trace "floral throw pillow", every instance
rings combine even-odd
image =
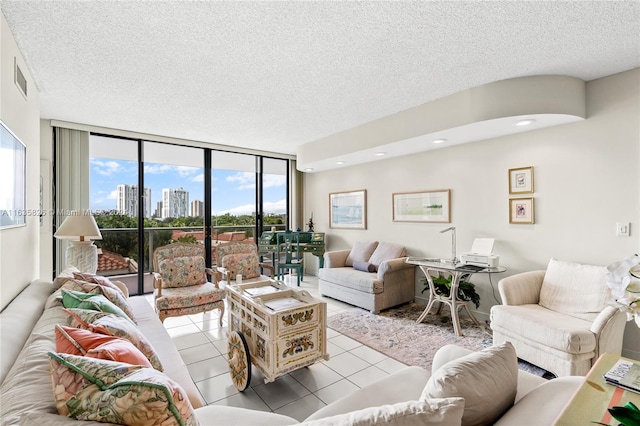
[[[71,308],[72,309],[63,309],[69,316],[66,323],[71,327],[86,329],[96,333],[106,334],[112,336],[121,337],[128,340],[145,355],[155,369],[162,371],[163,367],[153,347],[137,327],[127,320],[116,315],[97,311]]]
[[[75,279],[71,281],[69,281],[62,286],[63,289],[80,291],[92,294],[101,294],[123,311],[132,321],[137,322],[134,315],[133,310],[121,291],[112,289],[112,288],[93,283]]]
[[[205,259],[201,256],[187,256],[161,260],[159,264],[159,271],[162,277],[162,286],[166,288],[192,286],[206,283],[205,266]]]
[[[101,294],[94,294],[71,290],[62,289],[62,296],[63,306],[66,308],[73,308],[88,309],[110,313],[117,315],[135,324],[131,318],[121,309]]]
[[[126,425],[166,425],[197,426],[198,422],[186,393],[178,384],[162,373],[154,369],[117,362],[90,358],[74,355],[49,352],[55,403],[59,414],[76,419]]]

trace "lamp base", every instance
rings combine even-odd
[[[82,272],[86,272],[95,274],[97,272],[98,258],[97,248],[90,239],[89,241],[71,241],[66,253],[67,259],[67,264],[74,266]]]

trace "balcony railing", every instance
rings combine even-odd
[[[101,228],[102,239],[95,242],[101,250],[97,274],[111,277],[125,283],[131,294],[138,294],[137,276],[139,267],[144,266],[144,293],[153,292],[153,280],[151,274],[153,270],[153,253],[155,248],[179,241],[204,243],[204,232],[202,226],[190,227],[154,227],[144,228],[144,258],[142,262],[138,258],[138,228]],[[212,246],[224,241],[240,241],[248,239],[254,240],[255,225],[239,225],[235,226],[213,226]],[[278,230],[284,230],[286,225],[275,225]],[[272,225],[268,225],[270,230]]]

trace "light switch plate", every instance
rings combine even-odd
[[[626,222],[617,222],[616,225],[616,235],[619,236],[630,236],[630,223]]]

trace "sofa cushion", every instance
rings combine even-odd
[[[212,424],[221,425],[263,426],[278,426],[297,425],[300,423],[293,418],[280,414],[258,410],[248,409],[237,407],[218,405],[210,405],[195,409],[195,414],[199,421],[203,426]]]
[[[376,266],[371,263],[363,261],[354,261],[353,264],[353,268],[359,271],[368,272],[376,272],[377,270]]]
[[[472,353],[447,363],[433,373],[422,393],[422,398],[436,398],[461,397],[465,399],[464,413],[462,419],[462,425],[481,425],[492,424],[507,410],[513,405],[517,390],[518,365],[515,349],[509,341],[500,345],[487,348],[481,351]]]
[[[360,426],[371,425],[408,425],[460,425],[465,403],[464,398],[437,398],[417,401],[406,401],[393,404],[366,408],[334,416],[302,422],[303,426],[350,426],[355,425]]]
[[[373,241],[369,242],[356,242],[352,248],[345,262],[345,266],[353,266],[353,262],[356,261],[368,262],[372,254],[378,245],[378,241]]]
[[[129,425],[145,424],[152,425],[197,425],[198,421],[184,391],[179,385],[162,373],[154,369],[122,363],[67,354],[60,354],[49,352],[51,373],[57,410],[59,414],[80,420],[88,420]]]
[[[369,262],[377,267],[383,262],[393,259],[403,257],[406,255],[406,248],[400,245],[389,243],[382,242],[379,243],[369,259]]]
[[[130,322],[118,316],[97,311],[78,309],[63,309],[68,314],[67,325],[74,327],[86,329],[95,332],[123,338],[127,339],[145,355],[153,367],[162,371],[162,365],[154,349],[141,331],[134,325]]]
[[[338,284],[344,287],[349,288],[363,292],[377,294],[382,293],[384,289],[382,280],[377,279],[376,273],[372,273],[359,271],[351,267],[345,267],[341,268],[320,268],[318,271],[318,276],[320,280]]]
[[[60,323],[64,323],[67,316],[60,307],[45,310],[31,331],[31,335],[18,355],[19,362],[16,362],[8,373],[0,389],[0,424],[13,426],[19,423],[22,414],[29,411],[47,412],[56,413],[52,390],[47,353],[55,348],[54,325]],[[5,335],[2,334],[2,359],[5,355]],[[4,323],[4,313],[2,322]]]
[[[417,400],[421,394],[429,378],[430,374],[426,369],[416,366],[402,368],[402,369],[390,375],[384,377],[375,382],[355,391],[348,395],[321,408],[309,416],[306,421],[344,414],[354,410],[358,410],[371,407],[398,403],[410,400]]]
[[[152,368],[152,366],[144,354],[129,341],[125,339],[94,332],[87,330],[65,326],[57,324],[55,327],[56,341],[56,352],[109,360],[144,366]]]
[[[225,290],[217,287],[212,283],[208,282],[204,284],[186,287],[167,288],[163,289],[162,296],[156,298],[156,308],[160,310],[179,309],[195,307],[216,302],[222,300],[225,295]]]
[[[550,310],[538,305],[529,304],[512,306],[496,305],[492,307],[491,326],[494,330],[525,336],[527,340],[571,354],[582,354],[594,351],[596,346],[596,335],[590,331],[591,322]]]
[[[606,267],[581,264],[551,259],[547,267],[540,292],[539,304],[548,309],[570,315],[574,317],[593,321],[606,305],[610,297],[610,293],[603,276],[608,272]]]

